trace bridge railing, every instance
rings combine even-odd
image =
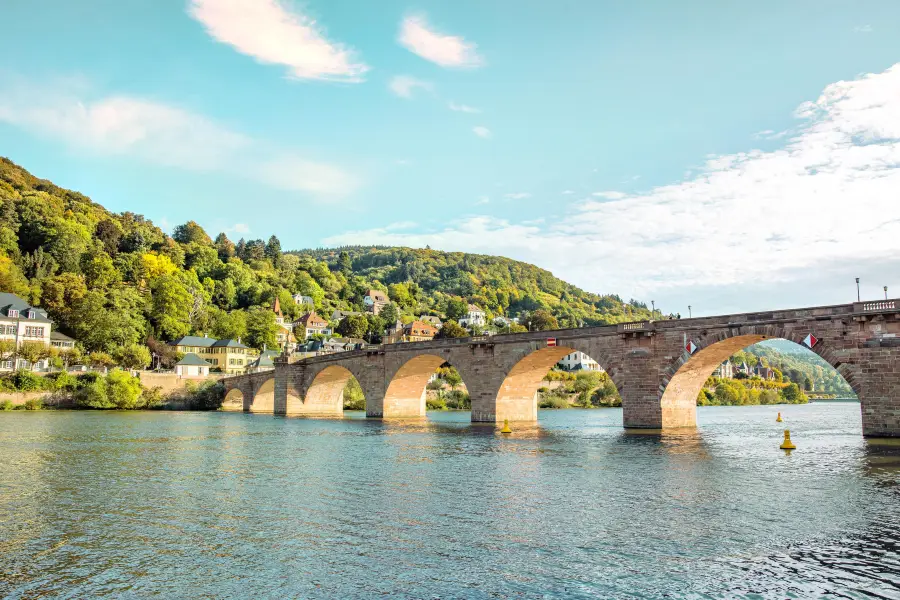
[[[617,331],[620,333],[627,333],[648,331],[653,329],[653,323],[648,321],[637,322],[621,323],[617,325]]]
[[[900,301],[896,300],[878,300],[880,301],[859,302],[854,304],[854,312],[867,312],[890,311],[896,310],[900,305]]]

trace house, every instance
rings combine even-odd
[[[367,312],[370,312],[378,315],[384,306],[389,305],[389,300],[383,291],[370,289],[363,298],[363,301]]]
[[[726,360],[716,367],[712,374],[713,377],[730,379],[734,379],[734,372],[735,374],[734,365],[729,361],[731,360]]]
[[[275,366],[274,360],[279,354],[278,352],[269,350],[263,350],[255,361],[248,364],[246,368],[246,373],[256,373],[266,371],[274,370]]]
[[[51,331],[50,336],[50,346],[56,348],[61,352],[71,351],[75,346],[75,340],[72,338],[57,331]]]
[[[33,365],[26,360],[20,357],[13,358],[16,350],[26,343],[39,343],[46,347],[50,347],[50,338],[52,326],[52,322],[44,310],[33,306],[15,294],[0,292],[0,340],[9,340],[9,352],[4,351],[4,356],[0,364],[0,370],[12,370],[22,368],[47,369],[48,359],[44,358]]]
[[[275,315],[276,324],[280,325],[284,325],[285,319],[282,311],[280,305],[279,299],[276,297],[273,303],[272,309]]]
[[[294,325],[283,324],[279,324],[276,333],[276,339],[280,348],[287,346],[292,348],[296,343],[296,338],[292,330]]]
[[[355,311],[345,311],[335,309],[331,316],[331,321],[335,322],[339,322],[348,316],[361,315],[362,313]]]
[[[403,341],[403,323],[398,319],[391,325],[387,327],[382,338],[382,343],[395,343]]]
[[[431,325],[420,320],[416,320],[408,324],[403,327],[403,341],[410,342],[425,341],[432,340],[437,333],[437,329]]]
[[[190,352],[185,354],[183,358],[175,365],[175,374],[184,377],[201,377],[209,375],[211,364],[194,353]]]
[[[563,357],[557,364],[560,368],[566,371],[576,371],[580,370],[587,371],[603,371],[599,364],[587,355],[578,350]]]
[[[329,335],[332,333],[328,326],[328,322],[318,315],[315,311],[310,311],[299,318],[294,324],[294,330],[295,334],[298,338],[307,339],[312,335],[318,334],[325,335]]]
[[[483,327],[486,322],[486,316],[485,312],[474,304],[469,304],[465,315],[458,320],[459,324],[464,327],[469,327],[476,326]]]
[[[242,343],[238,340],[228,339],[219,340],[205,336],[185,336],[169,344],[179,352],[184,354],[193,353],[210,363],[212,369],[230,374],[240,374],[244,372],[247,363],[251,362],[256,352]]]
[[[753,368],[751,373],[753,376],[757,376],[765,380],[769,380],[770,381],[775,379],[775,374],[774,370],[766,366],[760,364]]]
[[[294,301],[297,305],[307,305],[313,308],[314,304],[314,301],[312,297],[303,295],[298,292],[293,295],[292,297]]]
[[[419,320],[430,325],[435,328],[439,330],[442,326],[442,321],[438,316],[432,315],[423,315],[419,317]]]

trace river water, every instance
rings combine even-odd
[[[662,436],[625,434],[618,409],[541,411],[539,425],[503,437],[487,426],[471,426],[468,413],[430,413],[428,421],[403,423],[368,420],[355,412],[340,420],[312,420],[229,413],[73,412],[1,413],[0,422],[0,596],[12,598],[68,597],[251,598],[734,598],[900,598],[900,445],[863,440],[858,403],[818,403],[805,406],[699,408],[697,431]],[[788,455],[778,449],[786,425],[799,449]],[[785,424],[775,423],[777,409],[784,413]]]

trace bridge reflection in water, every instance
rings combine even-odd
[[[227,392],[223,409],[291,415],[330,417],[343,415],[343,389],[352,377],[359,382],[366,399],[366,415],[371,418],[393,419],[425,416],[425,386],[436,369],[446,362],[454,365],[464,380],[472,401],[471,420],[476,423],[527,423],[537,421],[537,392],[546,373],[565,355],[580,351],[596,360],[609,374],[622,399],[624,428],[636,430],[665,430],[696,427],[696,398],[705,381],[719,364],[735,352],[763,340],[783,338],[810,348],[840,373],[860,399],[864,436],[900,438],[900,301],[885,301],[678,320],[636,322],[609,326],[371,346],[366,349],[311,358],[292,363],[279,359],[274,371],[224,378]]]

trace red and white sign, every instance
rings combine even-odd
[[[554,347],[558,344],[556,342],[556,338],[547,338],[546,343],[547,347]]]
[[[818,341],[818,340],[814,335],[810,333],[803,339],[803,343],[810,349],[814,347]]]
[[[685,346],[685,349],[688,353],[692,355],[698,348],[691,339]]]

